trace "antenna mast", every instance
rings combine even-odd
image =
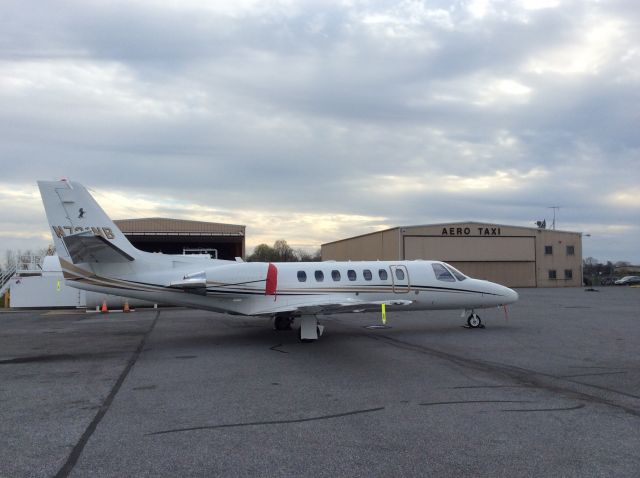
[[[552,226],[552,230],[555,230],[556,228],[556,210],[560,210],[560,206],[552,206],[547,208],[552,209],[553,209],[553,215]]]

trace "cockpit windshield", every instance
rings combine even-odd
[[[455,282],[455,278],[447,268],[443,264],[437,263],[433,263],[431,264],[437,280],[451,282]]]
[[[452,266],[448,264],[446,264],[446,266],[448,269],[455,277],[458,281],[462,281],[466,279],[467,277],[459,271]]]
[[[449,282],[461,281],[465,280],[466,276],[456,269],[448,264],[438,263],[433,263],[431,264],[435,274],[437,280]]]

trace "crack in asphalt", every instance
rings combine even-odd
[[[618,371],[616,372],[603,372],[587,373],[581,374],[565,375],[559,376],[562,378],[571,378],[582,377],[593,376],[608,375],[621,374],[625,374],[628,372],[624,371]]]
[[[386,407],[378,407],[369,409],[357,410],[336,414],[305,418],[284,420],[259,421],[253,422],[247,422],[224,424],[196,426],[172,429],[153,432],[145,434],[145,436],[150,436],[173,433],[202,430],[208,430],[228,428],[236,428],[252,426],[271,425],[290,424],[324,420],[375,412],[384,410]]]
[[[636,417],[640,417],[640,410],[588,392],[571,388],[564,384],[550,383],[550,380],[580,385],[594,389],[608,392],[635,399],[640,399],[640,396],[627,393],[601,386],[582,382],[554,375],[500,363],[465,357],[400,340],[386,335],[376,334],[368,334],[360,332],[359,336],[379,341],[391,346],[439,358],[465,368],[477,370],[486,373],[503,376],[520,384],[543,389],[566,396],[570,398],[605,405],[616,408]]]
[[[83,352],[72,354],[48,354],[0,359],[0,365],[37,363],[58,362],[90,359],[115,357],[122,354],[124,352],[116,351],[110,351],[108,352]]]
[[[417,405],[422,406],[449,405],[456,404],[475,404],[498,403],[530,403],[533,401],[527,400],[462,400],[460,401],[450,401],[428,402],[420,403]]]
[[[572,407],[560,408],[556,408],[534,409],[505,409],[500,411],[507,412],[543,412],[566,411],[570,411],[580,409],[585,407],[585,404],[581,404]]]
[[[278,352],[285,354],[286,354],[290,353],[284,350],[281,350],[278,348],[283,346],[282,342],[269,348],[269,350],[275,351]]]
[[[147,340],[155,326],[160,314],[158,310],[149,328],[146,332],[135,350],[132,354],[125,367],[116,381],[107,397],[99,408],[97,413],[80,438],[73,448],[67,459],[54,478],[65,478],[69,476],[76,464],[85,447],[98,425],[109,409],[114,399],[131,370],[135,364],[144,348]]]
[[[66,354],[52,354],[50,355],[39,355],[35,356],[19,357],[8,359],[4,359],[0,360],[0,365],[9,364],[16,364],[31,363],[44,362],[65,361],[74,360],[78,357],[76,355]]]

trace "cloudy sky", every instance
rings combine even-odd
[[[4,0],[0,5],[0,262],[6,249],[45,248],[51,241],[35,180],[66,177],[86,184],[113,218],[161,216],[246,224],[248,247],[284,237],[292,246],[315,249],[320,243],[394,226],[470,220],[529,226],[539,219],[552,220],[551,206],[559,206],[557,228],[585,233],[584,256],[640,263],[640,14],[637,1],[487,0],[459,1],[210,1],[59,1]]]

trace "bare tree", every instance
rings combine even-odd
[[[298,258],[295,253],[293,249],[289,246],[286,240],[282,239],[275,241],[273,248],[278,262],[297,262]]]
[[[321,262],[321,251],[319,248],[312,253],[308,252],[303,249],[297,249],[296,254],[300,262]]]
[[[276,240],[273,247],[263,243],[256,246],[253,253],[247,257],[247,262],[300,262],[321,261],[319,249],[312,254],[300,249],[295,250],[289,246],[285,239]]]

